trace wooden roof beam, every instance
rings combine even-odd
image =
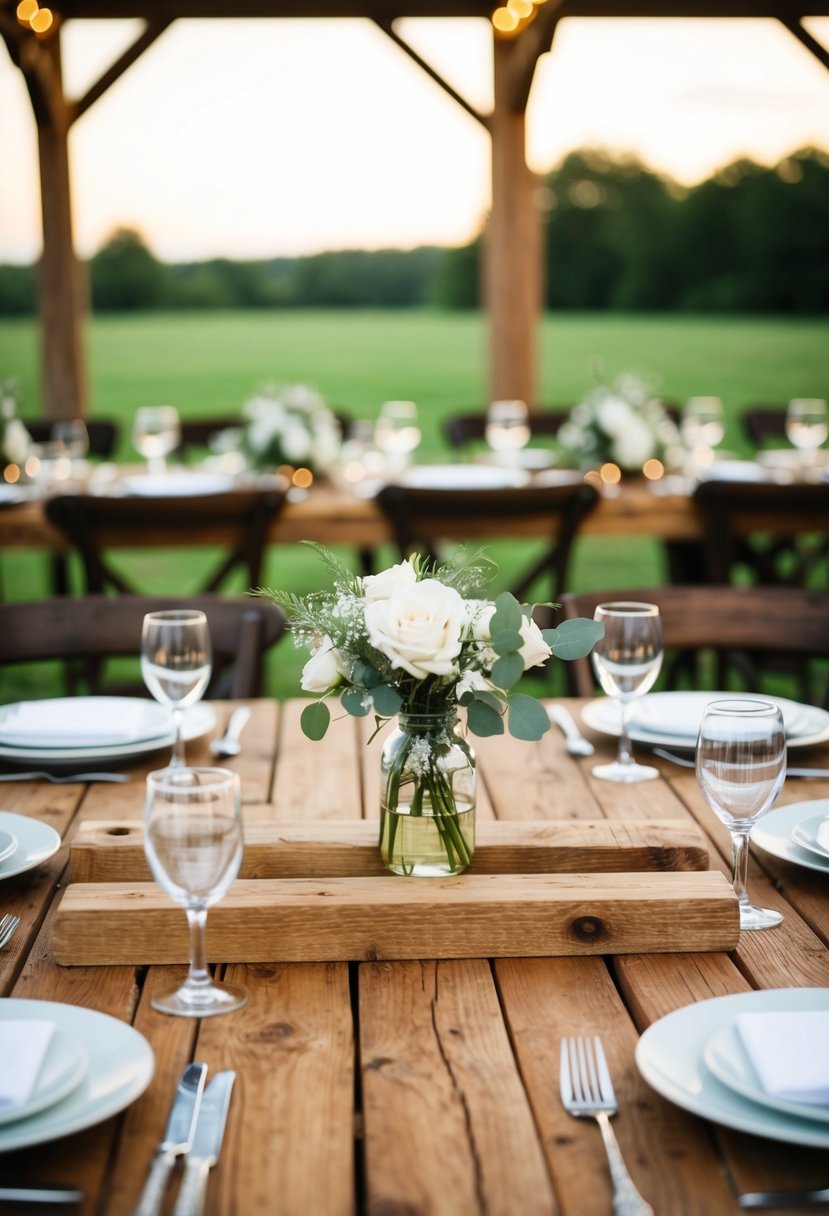
[[[829,51],[808,32],[801,23],[802,19],[795,19],[781,16],[780,21],[798,40],[808,50],[812,53],[825,68],[829,71]]]
[[[507,99],[509,110],[514,113],[525,113],[539,58],[550,51],[557,24],[560,19],[563,0],[549,0],[537,10],[534,21],[515,38],[515,49],[510,61],[510,75]]]
[[[79,100],[67,103],[68,121],[70,125],[83,115],[124,73],[172,23],[172,19],[159,19],[147,22],[143,32],[103,74],[87,91]]]
[[[458,104],[472,117],[488,130],[490,126],[490,121],[488,116],[482,113],[465,98],[405,40],[394,30],[392,20],[373,16],[372,21],[436,83]]]

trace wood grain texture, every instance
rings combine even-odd
[[[713,950],[733,949],[739,936],[736,896],[721,874],[708,871],[609,875],[465,875],[420,883],[394,877],[308,880],[240,880],[208,916],[207,953],[213,961],[267,961],[276,948],[282,961],[489,957]],[[62,964],[169,963],[185,961],[188,951],[183,912],[152,884],[71,884],[60,903],[53,939],[54,958]]]
[[[287,701],[283,706],[278,746],[278,765],[273,789],[272,806],[273,819],[277,821],[358,819],[362,817],[362,803],[359,766],[355,746],[356,720],[344,715],[333,720],[323,744],[306,739],[299,724],[301,713],[307,701]]]

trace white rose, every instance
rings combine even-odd
[[[524,661],[524,671],[532,667],[541,665],[552,655],[552,649],[545,641],[540,629],[533,619],[522,614],[522,618],[519,631],[524,643],[519,649],[519,653]]]
[[[325,692],[341,683],[344,675],[342,657],[329,637],[325,637],[321,646],[313,653],[304,666],[301,678],[301,688],[308,693]]]
[[[29,433],[21,420],[13,417],[6,425],[4,442],[6,458],[15,464],[22,464],[26,457],[31,440]]]
[[[616,462],[621,468],[630,469],[639,469],[646,460],[653,455],[655,446],[654,437],[642,419],[632,414],[624,433],[616,437],[613,447],[613,456]]]
[[[608,436],[616,438],[622,436],[630,425],[635,416],[627,402],[618,397],[608,396],[599,403],[596,410],[596,416],[601,428]]]
[[[362,588],[365,599],[370,602],[385,600],[398,591],[414,585],[418,580],[411,560],[407,559],[376,575],[365,576],[362,580]]]
[[[475,641],[489,641],[491,637],[491,621],[495,611],[495,605],[488,601],[482,600],[470,600],[465,602],[465,611],[466,625]]]
[[[447,676],[457,672],[455,660],[460,653],[465,614],[464,600],[456,590],[432,579],[426,579],[397,591],[387,599],[369,602],[365,609],[365,622],[370,644],[388,658],[394,668],[401,668],[420,680],[430,675]]]

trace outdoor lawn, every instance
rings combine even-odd
[[[89,329],[90,415],[118,419],[124,432],[119,460],[138,461],[128,439],[132,412],[142,404],[173,404],[183,416],[232,415],[263,381],[302,381],[316,386],[333,406],[357,417],[374,418],[383,400],[402,397],[418,403],[423,434],[422,456],[434,460],[444,451],[439,432],[441,418],[451,412],[481,408],[486,398],[486,322],[480,313],[274,311],[103,316],[92,320]],[[709,316],[570,314],[547,315],[540,334],[541,405],[574,404],[591,385],[595,372],[609,379],[627,370],[654,377],[663,396],[680,404],[691,395],[718,395],[729,418],[724,448],[746,454],[749,449],[739,427],[739,410],[750,402],[784,403],[794,396],[829,396],[829,353],[825,320]],[[591,539],[578,544],[572,578],[573,590],[649,584],[663,579],[662,553],[656,541]],[[20,383],[23,416],[38,416],[38,336],[35,322],[3,320],[0,324],[0,377],[16,376]],[[131,567],[146,590],[185,592],[195,589],[204,554],[186,560],[170,553],[131,559]],[[6,599],[22,600],[47,594],[45,556],[12,552],[2,555],[2,587]],[[278,548],[270,553],[266,581],[301,593],[312,588],[323,572],[313,555],[300,549]],[[280,696],[295,694],[302,657],[288,645],[277,649],[278,661],[271,664],[269,691]],[[515,545],[492,553],[506,568],[516,561]],[[0,695],[7,700],[19,695],[4,676]]]

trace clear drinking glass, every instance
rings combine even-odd
[[[148,406],[139,408],[135,413],[132,430],[132,442],[137,451],[148,461],[148,474],[163,474],[166,470],[166,458],[179,444],[181,437],[180,419],[177,410],[170,406]]]
[[[752,930],[775,926],[784,919],[779,912],[750,905],[747,892],[748,841],[751,828],[773,805],[784,783],[786,764],[786,739],[783,718],[780,708],[772,703],[746,698],[716,700],[707,705],[701,723],[696,752],[696,773],[702,793],[715,814],[731,833],[733,856],[733,884],[739,900],[741,929]]]
[[[411,401],[387,401],[381,407],[375,427],[374,436],[376,446],[383,454],[390,469],[397,472],[406,467],[413,451],[417,448],[421,438],[416,404]]]
[[[145,614],[142,627],[141,658],[142,678],[151,694],[157,701],[171,709],[175,737],[170,765],[183,767],[185,760],[182,733],[183,710],[200,700],[206,689],[212,670],[212,650],[206,615],[199,610],[169,610]]]
[[[88,455],[89,447],[89,439],[87,427],[83,419],[62,420],[54,423],[51,429],[51,440],[62,444],[68,457],[72,460],[82,460]]]
[[[485,430],[486,443],[502,459],[507,460],[527,445],[531,436],[528,405],[523,401],[518,399],[493,401],[488,408]]]
[[[802,474],[808,478],[815,466],[815,455],[829,434],[829,423],[826,400],[821,399],[799,398],[790,400],[787,408],[785,428],[788,439],[800,453]]]
[[[682,440],[689,453],[692,466],[698,469],[710,466],[714,459],[714,449],[723,439],[725,432],[725,425],[723,407],[720,398],[711,396],[690,397],[683,408],[680,425]]]
[[[159,1011],[180,1016],[209,1017],[241,1008],[248,999],[244,989],[214,983],[208,968],[205,944],[207,909],[222,899],[238,875],[243,853],[239,776],[225,769],[176,767],[148,774],[145,807],[145,853],[155,882],[176,902],[185,907],[190,936],[190,968],[184,985],[154,996],[151,1003]]]
[[[597,605],[593,618],[604,623],[604,636],[595,643],[591,657],[596,676],[604,692],[619,701],[621,710],[621,729],[617,757],[614,762],[594,767],[591,773],[600,779],[618,782],[639,782],[659,777],[659,769],[638,764],[633,758],[629,732],[629,718],[632,701],[650,690],[659,674],[663,657],[663,637],[662,624],[658,606],[654,604],[622,601]]]

